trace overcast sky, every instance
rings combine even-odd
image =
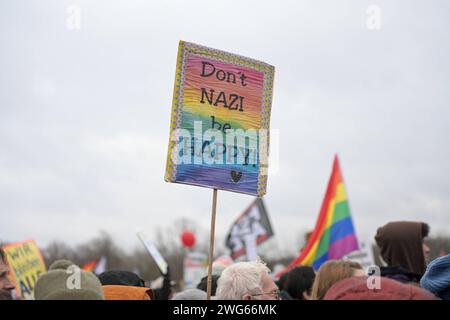
[[[450,43],[450,4],[447,0],[419,1],[153,1],[122,0],[50,1],[0,0],[0,240],[12,241],[34,238],[43,246],[56,239],[76,244],[95,236],[101,230],[109,231],[124,247],[138,246],[135,231],[144,230],[151,234],[157,226],[166,227],[184,216],[195,220],[206,234],[210,221],[212,190],[163,182],[178,41],[184,40],[262,60],[276,67],[271,129],[279,131],[278,169],[270,175],[265,200],[275,232],[275,243],[282,250],[297,252],[301,234],[314,226],[326,188],[334,154],[339,154],[357,235],[361,238],[373,238],[376,228],[392,220],[422,220],[430,223],[433,234],[450,234]],[[217,241],[222,243],[231,223],[252,200],[250,196],[218,191]],[[381,15],[381,29],[368,29],[368,5],[377,5]],[[71,14],[65,11],[72,5],[81,10],[81,29],[71,29]]]

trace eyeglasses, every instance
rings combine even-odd
[[[258,296],[267,295],[271,295],[275,297],[275,300],[280,300],[280,291],[277,290],[275,291],[265,293],[253,294],[250,296]]]

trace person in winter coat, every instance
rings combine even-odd
[[[389,279],[390,278],[379,277],[379,284],[378,288],[369,286],[368,283],[370,279],[365,276],[363,277],[353,277],[342,280],[334,284],[327,292],[324,297],[324,300],[435,300],[436,298],[432,293],[413,285],[404,284],[398,281]]]
[[[282,274],[279,279],[275,282],[280,291],[280,300],[294,300],[294,298],[287,292],[286,287],[286,282],[289,272],[286,272]]]
[[[102,285],[105,298],[105,300],[154,300],[152,289],[145,287],[145,282],[136,274],[129,271],[113,270],[103,272],[98,277]]]
[[[387,266],[381,267],[381,276],[393,279],[405,283],[414,283],[418,284],[425,271],[428,258],[429,249],[423,240],[429,235],[429,228],[428,224],[421,222],[415,222],[400,221],[396,222],[391,222],[378,229],[375,239],[380,251],[380,254]]]
[[[446,300],[450,300],[450,255],[445,255],[447,256],[440,257],[432,261],[429,265],[423,277],[421,278],[420,283],[421,287],[431,292],[440,298]]]
[[[228,266],[222,273],[218,280],[217,285],[216,296],[217,300],[279,300],[279,292],[278,288],[270,276],[270,269],[259,259],[255,261],[239,262]]]
[[[321,265],[316,275],[312,289],[312,293],[311,300],[322,300],[328,290],[337,282],[341,280],[355,276],[364,276],[365,274],[360,264],[356,262],[351,261],[339,260],[330,260]]]
[[[311,292],[315,277],[316,276],[313,268],[309,266],[298,266],[293,268],[287,273],[287,277],[284,286],[285,289],[293,299],[304,300],[311,300]]]
[[[151,289],[146,286],[144,281],[136,274],[130,271],[114,270],[106,271],[98,276],[99,279],[102,284],[106,300],[168,300],[171,293],[171,285],[169,268],[164,276],[163,287],[158,289]]]
[[[11,293],[14,288],[14,286],[9,277],[10,271],[9,266],[7,261],[7,257],[5,252],[0,246],[0,289],[2,292],[1,296],[5,299],[6,299],[9,294],[11,298]]]
[[[101,284],[97,277],[92,273],[81,269],[70,261],[66,260],[58,260],[53,262],[48,271],[39,277],[34,288],[34,296],[36,300],[104,300],[103,292]]]

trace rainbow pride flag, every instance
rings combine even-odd
[[[85,264],[81,267],[81,269],[87,271],[92,272],[98,275],[104,272],[106,268],[106,257],[102,256],[101,258],[91,261]]]
[[[93,272],[96,266],[97,266],[98,260],[95,260],[91,261],[85,264],[81,267],[81,269],[86,271]]]
[[[348,201],[340,168],[338,156],[335,155],[332,172],[325,196],[315,228],[306,245],[299,255],[288,267],[288,269],[297,265],[307,265],[312,266],[315,270],[319,269],[322,264],[328,260],[341,258],[349,253],[359,249],[359,247],[350,211]]]

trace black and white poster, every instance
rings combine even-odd
[[[257,246],[274,235],[262,198],[257,198],[240,216],[233,224],[227,238],[226,245],[231,251],[231,256],[233,260],[237,259],[244,255],[246,255],[248,261],[254,261],[257,257]]]

